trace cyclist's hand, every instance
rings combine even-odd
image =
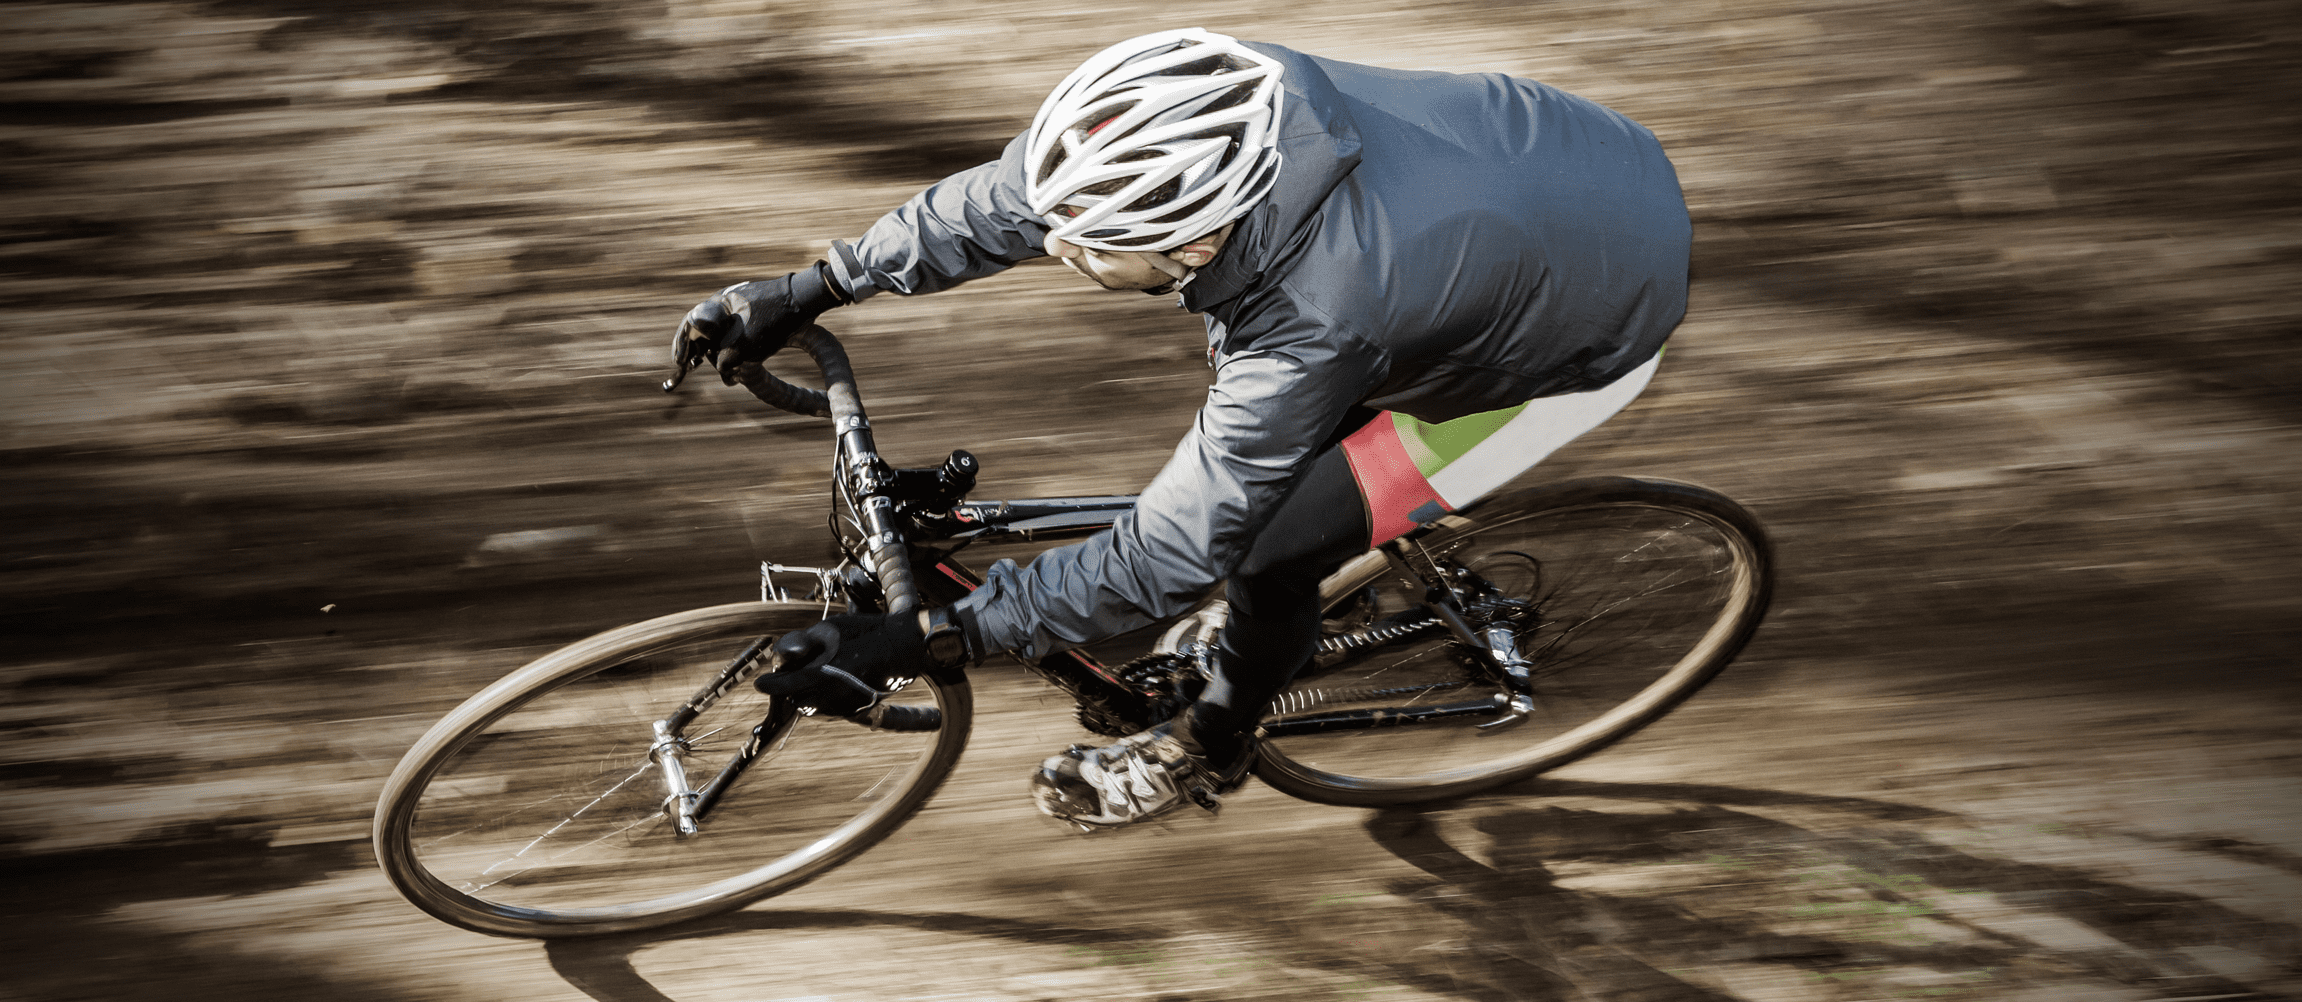
[[[820,262],[812,267],[774,279],[731,285],[688,311],[675,334],[674,359],[680,365],[699,355],[711,362],[727,386],[735,382],[737,368],[744,363],[761,361],[780,350],[791,336],[813,323],[822,313],[844,303],[828,273],[828,266]]]
[[[771,662],[777,669],[754,680],[755,689],[773,696],[787,696],[822,713],[845,716],[870,708],[893,679],[918,677],[936,667],[929,654],[915,614],[890,615],[835,615],[806,629],[785,634],[770,647]]]

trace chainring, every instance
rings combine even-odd
[[[1079,723],[1092,733],[1116,737],[1137,733],[1172,718],[1192,703],[1205,688],[1208,677],[1199,657],[1185,652],[1158,652],[1139,657],[1119,667],[1117,675],[1130,691],[1125,697],[1111,690],[1093,694],[1074,691]]]

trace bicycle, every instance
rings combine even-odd
[[[799,886],[858,856],[916,814],[952,770],[968,738],[973,703],[965,667],[890,682],[880,703],[853,718],[818,716],[745,684],[762,671],[796,670],[766,655],[773,639],[840,609],[895,612],[954,600],[982,581],[953,555],[977,540],[1057,541],[1104,529],[1134,501],[1130,495],[970,502],[979,463],[956,450],[938,468],[894,469],[879,456],[845,353],[831,333],[812,326],[791,342],[814,359],[826,389],[803,389],[749,364],[740,381],[767,404],[834,421],[834,538],[844,559],[830,569],[762,563],[760,600],[700,608],[610,630],[543,656],[472,696],[418,739],[386,782],[374,823],[375,854],[394,885],[424,912],[465,929],[510,936],[555,937],[639,931],[732,910]],[[1292,797],[1341,806],[1384,806],[1459,797],[1537,774],[1605,748],[1663,715],[1723,669],[1754,633],[1771,596],[1770,548],[1760,522],[1738,503],[1699,486],[1654,479],[1601,476],[1487,497],[1350,561],[1323,583],[1324,633],[1317,655],[1264,716],[1257,778]],[[1212,599],[1173,623],[1145,655],[1115,666],[1074,650],[1028,666],[1076,698],[1081,725],[1101,735],[1130,734],[1181,711],[1203,686],[1223,604]],[[691,764],[721,763],[699,788]],[[695,362],[687,359],[662,386],[672,391]]]

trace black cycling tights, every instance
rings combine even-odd
[[[1369,550],[1370,526],[1360,491],[1343,449],[1331,446],[1321,453],[1228,581],[1229,620],[1220,637],[1216,675],[1194,709],[1195,735],[1217,760],[1228,759],[1240,733],[1250,731],[1268,704],[1312,657],[1320,634],[1319,583],[1344,562]]]

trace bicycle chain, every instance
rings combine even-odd
[[[1121,665],[1114,674],[1129,688],[1126,696],[1113,691],[1091,692],[1055,672],[1041,672],[1075,699],[1079,723],[1090,732],[1108,736],[1124,736],[1142,731],[1172,717],[1191,702],[1206,682],[1206,671],[1195,651],[1150,653]],[[1379,623],[1319,640],[1315,656],[1324,657],[1381,645],[1444,626],[1440,618],[1426,613],[1415,619]],[[1380,698],[1415,692],[1462,688],[1467,681],[1389,689],[1317,690],[1283,694],[1274,712],[1291,713],[1322,704]]]
[[[1437,617],[1426,614],[1422,619],[1412,621],[1373,625],[1357,631],[1325,637],[1319,641],[1317,655],[1323,655],[1342,653],[1365,647],[1377,646],[1442,624]]]

